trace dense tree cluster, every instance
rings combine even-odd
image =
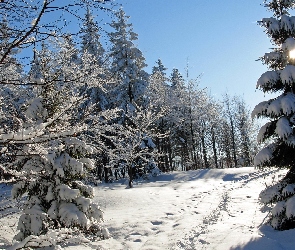
[[[39,236],[60,228],[76,228],[88,234],[95,233],[98,238],[108,237],[108,233],[100,224],[102,220],[102,212],[98,206],[92,202],[93,189],[85,184],[95,178],[105,182],[120,178],[129,178],[130,188],[135,178],[147,178],[165,171],[247,166],[251,164],[256,145],[253,136],[254,127],[247,106],[241,97],[232,97],[225,95],[222,101],[214,100],[206,90],[199,88],[197,80],[184,79],[178,69],[173,69],[171,75],[167,75],[167,69],[159,58],[150,75],[145,70],[146,66],[143,54],[135,45],[137,35],[122,8],[111,14],[113,19],[108,34],[108,47],[101,44],[101,29],[95,20],[92,10],[97,9],[113,12],[108,9],[107,1],[74,1],[70,4],[44,0],[27,5],[24,1],[1,1],[0,6],[1,27],[0,32],[0,124],[0,171],[3,176],[13,176],[17,180],[12,193],[13,197],[19,198],[26,193],[27,199],[18,226],[17,240],[24,240],[32,235]],[[80,26],[78,34],[71,34],[63,31],[62,15],[75,15],[83,10],[84,17],[80,17]],[[22,50],[31,56],[22,59]],[[49,15],[58,18],[47,23]]]

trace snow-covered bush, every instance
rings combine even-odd
[[[271,120],[260,129],[258,136],[258,142],[270,141],[272,143],[268,145],[257,154],[254,160],[255,165],[259,167],[272,166],[290,169],[284,178],[278,182],[266,188],[260,195],[261,203],[274,205],[270,214],[270,224],[276,229],[282,230],[295,228],[295,134],[295,69],[295,60],[291,52],[295,47],[294,39],[295,33],[295,17],[289,15],[288,11],[295,7],[295,1],[270,0],[265,2],[265,6],[274,13],[274,17],[262,19],[259,24],[264,27],[273,44],[276,46],[271,53],[266,53],[264,57],[261,57],[262,62],[268,65],[269,69],[266,73],[262,74],[257,83],[257,87],[264,92],[276,92],[280,91],[280,95],[276,98],[262,102],[256,106],[252,113],[253,116],[262,117],[266,117]]]
[[[31,235],[39,236],[46,233],[50,230],[61,228],[78,228],[85,233],[92,227],[97,226],[97,234],[101,235],[104,229],[100,225],[103,219],[103,213],[97,204],[93,203],[91,199],[94,195],[93,188],[83,184],[82,179],[85,174],[88,167],[93,167],[86,158],[79,158],[74,156],[77,155],[83,156],[89,152],[90,148],[86,147],[85,143],[76,138],[67,138],[51,141],[48,146],[47,153],[41,156],[35,156],[27,162],[24,167],[26,171],[24,173],[25,180],[14,185],[12,192],[12,196],[17,199],[26,193],[28,197],[17,227],[19,232],[14,239],[20,241]],[[39,166],[38,171],[36,171],[36,166]]]

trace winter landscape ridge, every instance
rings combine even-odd
[[[285,174],[286,170],[269,169],[261,170],[251,167],[218,169],[203,169],[184,172],[179,171],[163,174],[147,181],[136,182],[133,189],[127,188],[128,181],[121,180],[106,184],[99,184],[95,189],[95,196],[94,201],[99,203],[104,212],[105,226],[110,230],[111,239],[80,244],[63,244],[61,249],[102,249],[127,250],[144,249],[148,250],[173,249],[191,250],[196,249],[240,249],[257,250],[268,249],[272,250],[283,249],[294,249],[295,241],[294,235],[295,230],[277,231],[270,226],[266,224],[268,211],[258,200],[259,193],[267,186],[276,181]],[[17,220],[20,215],[16,202],[12,200],[10,194],[11,186],[1,182],[1,197],[0,208],[1,212],[0,225],[0,249],[9,249],[16,231]]]

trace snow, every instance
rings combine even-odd
[[[267,122],[266,124],[261,127],[257,136],[257,142],[261,143],[262,141],[263,143],[265,136],[265,132],[266,134],[269,127],[271,124],[271,122]]]
[[[264,87],[265,86],[270,85],[269,87],[276,84],[280,79],[280,76],[278,72],[276,71],[268,71],[264,73],[263,73],[259,79],[258,80],[256,86],[257,89],[261,88],[262,90]]]
[[[292,21],[293,21],[290,17],[286,15],[282,15],[281,18],[281,28],[287,31],[293,31],[293,27],[294,25]]]
[[[254,160],[254,164],[255,166],[259,166],[263,164],[265,162],[270,161],[271,157],[272,159],[273,153],[273,148],[276,146],[273,144],[271,144],[261,150],[255,157]]]
[[[280,28],[280,24],[279,20],[275,19],[277,18],[269,17],[271,18],[263,18],[262,21],[268,29],[268,32],[271,33],[275,33],[279,32]]]
[[[278,99],[274,99],[269,105],[267,109],[267,113],[265,114],[272,115],[279,115],[281,112],[281,101],[280,99],[282,98],[276,98]]]
[[[295,49],[295,39],[293,37],[289,37],[289,39],[288,37],[282,45],[282,49],[284,50],[288,50],[290,51],[294,49]]]
[[[289,120],[285,117],[281,117],[277,122],[275,132],[279,137],[283,139],[288,137],[288,136],[292,134],[293,131],[290,125],[290,124]]]
[[[272,214],[274,215],[278,215],[282,213],[286,208],[286,203],[285,201],[282,201],[278,202],[272,210]]]
[[[89,222],[85,214],[79,210],[77,206],[76,205],[72,203],[62,202],[60,206],[59,215],[61,219],[60,219],[67,227],[72,226],[81,225],[86,228],[87,227]]]
[[[280,77],[283,83],[287,84],[288,85],[292,85],[294,83],[295,79],[295,66],[291,65],[287,65],[280,73]]]
[[[265,62],[268,63],[269,63],[273,61],[279,60],[282,56],[280,52],[275,51],[273,52],[265,53],[264,58]]]
[[[287,93],[287,94],[282,96],[281,101],[281,107],[283,111],[284,114],[288,115],[294,112],[295,110],[295,95],[292,93]]]
[[[294,196],[290,198],[289,198],[286,203],[286,216],[289,218],[294,217],[295,213],[295,198]]]
[[[254,117],[259,115],[261,114],[265,114],[269,104],[268,105],[268,101],[263,101],[256,105],[251,114],[251,117],[254,118]]]
[[[56,188],[58,192],[60,200],[71,201],[79,197],[80,193],[81,192],[77,189],[73,189],[68,186],[69,185],[62,184],[58,186]]]
[[[274,99],[268,101],[264,101],[255,106],[254,110],[253,110],[251,115],[253,119],[256,116],[263,115],[265,114],[272,117],[277,117],[282,115],[283,114],[288,115],[292,114],[295,110],[295,96],[294,94],[289,92],[290,93],[283,94]]]
[[[286,170],[280,170],[268,169],[263,171],[251,167],[246,168],[220,169],[211,169],[163,174],[148,181],[134,183],[134,188],[126,188],[127,184],[122,180],[109,184],[100,184],[95,190],[94,202],[99,203],[104,211],[104,224],[108,229],[103,232],[107,237],[110,232],[111,238],[101,241],[82,242],[77,239],[67,244],[60,245],[58,249],[68,250],[73,249],[120,249],[143,250],[180,249],[184,250],[207,249],[216,249],[220,250],[239,249],[257,250],[268,249],[272,250],[283,249],[288,250],[294,249],[295,241],[294,237],[295,229],[286,231],[276,231],[269,225],[265,225],[266,217],[270,210],[262,209],[258,202],[259,194],[264,188],[285,175]],[[15,231],[16,223],[19,213],[9,195],[11,187],[1,182],[0,187],[0,248],[7,249],[11,243]],[[282,204],[276,208],[278,213],[285,205],[288,210],[288,215],[293,216],[295,201],[289,200],[286,205]],[[41,244],[48,244],[56,238],[56,232],[51,232],[52,237]],[[76,208],[72,207],[71,212],[77,212]],[[290,186],[286,191],[294,188]],[[66,233],[67,237],[72,234]]]

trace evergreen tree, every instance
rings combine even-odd
[[[165,67],[164,66],[161,60],[162,59],[158,59],[156,63],[156,66],[153,66],[152,70],[152,74],[156,74],[154,73],[159,72],[164,76],[166,75],[166,72],[164,72],[168,69]]]
[[[94,161],[88,158],[94,150],[76,136],[83,131],[83,123],[77,120],[76,106],[83,98],[77,90],[81,81],[83,85],[83,79],[79,76],[84,74],[78,71],[78,66],[73,62],[73,48],[68,46],[58,47],[59,44],[49,44],[43,43],[41,51],[35,51],[35,58],[30,75],[30,80],[36,82],[33,88],[34,94],[23,107],[25,117],[22,130],[16,132],[8,138],[16,143],[26,144],[22,151],[22,163],[17,170],[22,173],[22,180],[15,184],[12,191],[12,196],[17,199],[27,192],[27,199],[18,224],[19,233],[14,238],[19,241],[30,239],[31,235],[40,236],[62,228],[78,229],[86,233],[94,233],[99,238],[107,237],[108,233],[101,227],[102,213],[98,205],[92,202],[93,195],[93,189],[83,183],[87,170],[95,167]],[[37,239],[29,244],[39,244],[40,247],[55,244],[53,240],[45,241]]]
[[[104,62],[104,53],[105,51],[100,41],[100,36],[99,32],[100,30],[97,24],[95,23],[94,18],[92,14],[90,9],[88,7],[86,15],[85,16],[85,20],[82,27],[80,31],[81,35],[82,43],[81,51],[82,49],[82,54],[85,53],[92,55],[93,63],[96,65],[102,66]]]
[[[93,104],[96,105],[96,112],[99,112],[107,108],[108,102],[104,88],[105,82],[107,77],[106,66],[105,51],[100,41],[101,38],[100,33],[100,29],[95,21],[90,9],[88,7],[86,12],[83,25],[80,31],[82,40],[81,53],[82,51],[81,67],[85,67],[86,64],[88,68],[88,74],[91,75],[94,81],[92,83],[87,93],[89,97],[86,103],[83,105],[82,109],[87,109],[88,106]],[[87,87],[89,84],[87,82]]]
[[[149,79],[149,84],[147,94],[149,98],[149,102],[152,106],[155,114],[165,110],[163,116],[159,117],[159,120],[156,120],[154,124],[156,131],[155,138],[154,138],[158,151],[157,163],[162,172],[168,171],[172,165],[172,154],[170,142],[169,121],[169,114],[173,112],[171,109],[171,99],[169,95],[170,87],[168,84],[169,79],[165,76],[167,68],[165,68],[160,59],[156,62],[156,66],[153,67],[152,74]]]
[[[132,24],[128,23],[129,16],[126,16],[124,11],[121,8],[116,14],[117,20],[112,21],[110,25],[115,31],[109,33],[111,45],[110,58],[111,56],[111,72],[118,82],[118,84],[113,93],[118,98],[114,98],[115,106],[123,109],[126,111],[134,111],[134,107],[137,105],[143,105],[144,101],[143,96],[148,84],[148,75],[144,70],[144,66],[146,68],[145,59],[140,50],[136,47],[134,43],[137,39],[137,34],[133,32]]]
[[[285,177],[275,185],[269,187],[260,194],[261,201],[266,204],[276,204],[271,211],[270,222],[275,229],[283,230],[295,227],[295,212],[294,208],[295,196],[295,156],[294,152],[295,142],[294,130],[295,122],[295,61],[290,53],[295,47],[295,33],[294,16],[290,16],[289,10],[295,8],[295,1],[275,0],[265,1],[265,7],[273,12],[273,17],[268,18],[264,18],[259,22],[261,26],[265,28],[267,34],[276,47],[271,52],[267,53],[261,58],[262,62],[268,65],[269,70],[260,77],[256,86],[264,92],[280,92],[281,94],[276,98],[265,101],[257,105],[253,111],[253,116],[262,117],[266,117],[271,120],[260,129],[258,136],[258,141],[261,142],[271,139],[272,143],[260,151],[256,156],[254,160],[256,166],[260,167],[273,166],[280,168],[290,168]]]
[[[176,90],[177,93],[177,90],[181,90],[181,89],[183,90],[185,86],[184,85],[184,81],[183,77],[179,71],[179,70],[175,68],[172,70],[171,79],[171,88]]]

